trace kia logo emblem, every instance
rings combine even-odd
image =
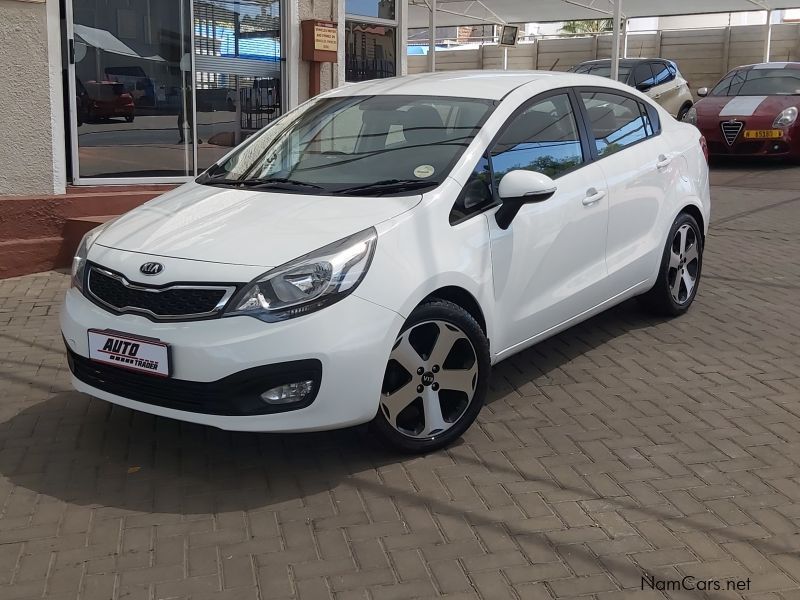
[[[152,276],[156,275],[160,273],[164,270],[164,266],[160,263],[156,262],[148,262],[141,265],[139,269],[141,273],[145,275]]]

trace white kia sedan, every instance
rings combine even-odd
[[[697,294],[710,209],[705,144],[697,128],[678,122],[640,92],[605,78],[568,73],[483,71],[427,74],[353,85],[315,97],[248,140],[198,178],[89,233],[78,249],[61,319],[73,384],[78,391],[133,409],[228,430],[274,432],[323,430],[370,422],[377,436],[403,452],[426,452],[445,446],[461,435],[475,419],[487,395],[491,365],[635,295],[661,314],[679,315],[689,308]]]

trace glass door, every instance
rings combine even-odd
[[[128,181],[132,179],[153,181],[170,180],[193,175],[195,171],[194,149],[191,135],[193,111],[191,64],[191,0],[73,0],[67,3],[67,32],[70,54],[70,93],[73,179],[76,183]]]

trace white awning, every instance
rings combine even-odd
[[[612,17],[614,9],[614,0],[436,0],[437,10],[436,26],[545,22],[608,18]],[[670,16],[747,11],[761,11],[800,7],[800,0],[622,0],[622,18]],[[430,0],[409,0],[409,27],[428,27],[430,18]]]
[[[108,31],[79,24],[74,24],[74,33],[84,42],[88,45],[110,53],[148,60],[163,62],[166,60],[158,55],[150,56],[142,56],[136,52]]]

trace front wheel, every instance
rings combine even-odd
[[[663,254],[658,277],[652,289],[640,297],[644,305],[660,315],[677,316],[687,311],[695,298],[700,280],[702,268],[703,243],[702,232],[696,220],[687,213],[681,213],[672,225]]]
[[[690,109],[692,105],[688,104],[681,107],[676,117],[677,121],[683,121],[684,118]]]
[[[385,443],[397,450],[409,453],[428,453],[447,446],[461,435],[475,420],[483,404],[487,393],[490,368],[489,345],[485,334],[473,317],[460,306],[446,300],[432,300],[422,304],[413,311],[396,340],[391,352],[384,377],[378,413],[371,424],[372,431]]]

